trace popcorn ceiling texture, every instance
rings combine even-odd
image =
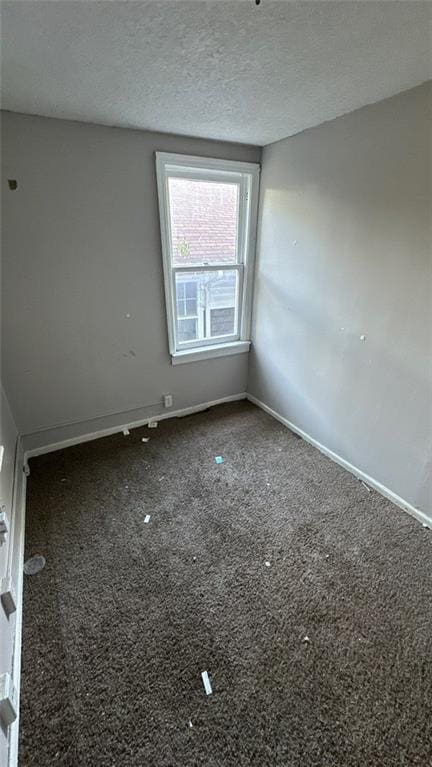
[[[263,0],[258,8],[253,0],[201,1],[158,0],[151,2],[4,2],[2,9],[3,108],[13,111],[263,145],[417,85],[432,76],[430,41],[431,4],[414,2],[294,2]]]
[[[25,578],[20,767],[344,767],[425,767],[432,764],[432,569],[432,533],[373,491],[369,493],[355,478],[257,408],[242,402],[187,418],[161,422],[156,430],[137,429],[31,460],[26,521],[26,557],[39,552],[47,557],[46,567],[39,575]],[[214,695],[206,696],[200,675],[207,669]]]

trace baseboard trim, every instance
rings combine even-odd
[[[202,411],[214,406],[227,403],[247,399],[246,391],[238,394],[232,395],[174,411],[170,411],[158,414],[154,414],[143,419],[132,421],[126,420],[119,425],[95,431],[87,432],[72,438],[26,450],[24,456],[25,463],[29,458],[57,451],[72,446],[94,440],[117,433],[121,433],[125,429],[131,429],[138,428],[147,424],[151,421],[160,421],[177,417],[181,417]],[[120,411],[117,415],[121,420],[122,413]],[[82,423],[85,429],[85,420]],[[26,435],[30,437],[33,435]]]
[[[336,463],[364,482],[400,508],[408,513],[421,523],[428,526],[432,529],[432,518],[427,516],[424,512],[418,509],[372,477],[350,463],[315,439],[253,395],[247,393],[246,398],[274,418],[298,435]]]

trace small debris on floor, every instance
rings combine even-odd
[[[193,725],[191,720],[189,720],[189,728],[193,728]]]
[[[305,636],[302,641],[304,642],[302,643],[310,643],[310,638],[307,636]]]
[[[364,482],[360,479],[360,483],[369,493],[371,492],[371,488]]]
[[[149,523],[150,519],[150,515],[148,514],[147,514],[144,519],[144,523]]]
[[[144,444],[145,443],[149,442],[150,438],[148,437],[142,437],[141,440]]]
[[[123,430],[123,434],[124,436],[128,436],[130,434],[129,429],[125,428]]]
[[[194,556],[193,559],[193,561],[196,561],[196,556]]]
[[[158,426],[158,422],[156,421],[150,421],[148,424],[148,428],[157,428]]]
[[[35,555],[27,560],[24,565],[24,573],[27,575],[34,575],[40,572],[45,566],[46,562],[45,558],[41,555]]]
[[[266,567],[270,567],[271,565],[270,561],[265,561],[265,565]]]
[[[223,456],[217,455],[219,456],[215,456],[215,460],[216,464],[222,464],[224,463],[224,459]]]
[[[160,481],[164,480],[165,476],[164,475],[159,478],[159,482],[162,482]]]
[[[430,529],[429,525],[427,523],[423,523],[423,525],[422,526],[427,529]]]
[[[207,671],[205,671],[201,673],[202,679],[206,694],[209,695],[213,694],[212,693],[212,688],[209,677]]]
[[[61,478],[60,482],[61,481],[62,482],[66,482],[67,481],[66,478]]]
[[[326,554],[325,557],[327,559],[329,559],[330,555],[328,554]]]
[[[266,483],[267,487],[270,487],[270,483],[268,482]]]

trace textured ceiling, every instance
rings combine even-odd
[[[2,105],[4,109],[42,115],[257,144],[269,143],[419,84],[432,76],[431,35],[432,4],[428,2],[296,2],[264,0],[257,7],[254,0],[179,0],[86,2],[33,0],[2,3]]]

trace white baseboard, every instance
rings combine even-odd
[[[408,513],[424,525],[426,525],[432,529],[432,518],[427,516],[424,512],[418,509],[375,479],[356,467],[340,456],[329,449],[288,420],[251,394],[247,393],[246,397],[251,402],[256,405],[319,450],[325,455],[371,487],[393,503]]]
[[[63,449],[68,447],[114,434],[120,433],[125,429],[132,429],[140,427],[147,424],[151,421],[159,421],[177,417],[182,417],[205,410],[210,407],[222,404],[246,399],[247,393],[243,392],[238,394],[232,395],[178,410],[174,411],[169,411],[130,422],[126,420],[120,425],[90,432],[85,432],[82,434],[72,438],[30,449],[25,451],[24,461],[26,461],[30,458]],[[119,420],[121,418],[122,413],[118,413]],[[85,421],[83,425],[85,429]]]

